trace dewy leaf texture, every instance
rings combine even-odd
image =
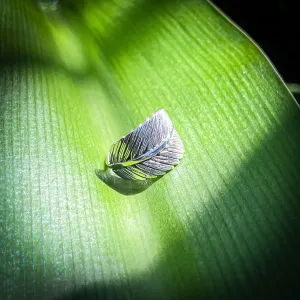
[[[292,96],[268,60],[252,41],[209,3],[203,0],[137,1],[115,0],[59,1],[56,11],[45,13],[40,11],[36,0],[0,0],[0,299],[186,299],[299,299],[300,171],[300,111]],[[104,167],[104,161],[112,144],[161,107],[168,112],[185,147],[184,157],[176,168],[140,193],[126,195],[115,191],[97,178],[93,169]]]

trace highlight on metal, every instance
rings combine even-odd
[[[184,148],[183,144],[177,132],[174,127],[170,118],[164,109],[160,109],[154,113],[135,129],[112,145],[107,158],[106,164],[110,168],[120,177],[127,180],[144,180],[154,178],[165,174],[176,166],[183,156]]]

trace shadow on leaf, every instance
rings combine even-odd
[[[107,185],[111,188],[120,193],[124,195],[134,195],[143,192],[159,179],[159,178],[144,180],[145,181],[137,180],[126,180],[121,178],[114,173],[111,169],[107,168],[104,170],[96,169],[95,172],[96,176]]]

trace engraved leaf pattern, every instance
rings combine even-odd
[[[164,174],[178,164],[184,153],[184,146],[177,132],[174,127],[170,118],[164,109],[160,109],[134,130],[113,144],[108,155],[107,164],[117,175],[124,179],[131,180],[143,180],[155,178]]]

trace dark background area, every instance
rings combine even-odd
[[[297,7],[300,3],[292,0],[276,0],[272,1],[260,0],[245,1],[239,0],[212,0],[218,7],[251,37],[260,46],[270,59],[286,83],[296,83],[300,84],[299,59],[299,55],[300,49],[299,45],[300,31],[300,13]]]

